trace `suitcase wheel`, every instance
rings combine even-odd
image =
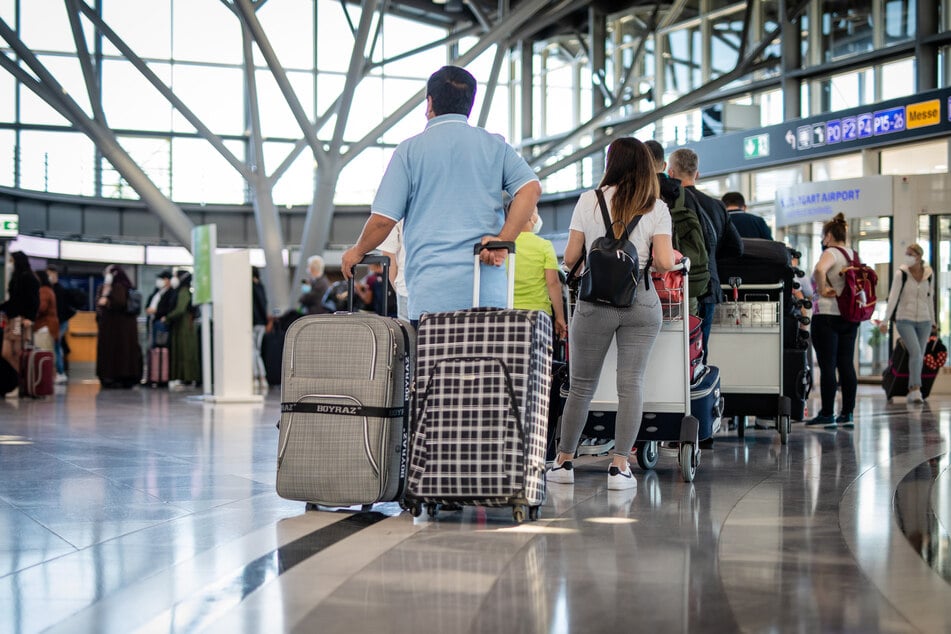
[[[513,506],[513,517],[514,521],[518,524],[522,523],[526,519],[525,507],[519,505]]]
[[[436,519],[438,516],[439,508],[437,504],[432,502],[427,504],[427,512],[428,516],[432,519]]]
[[[530,506],[529,509],[529,519],[532,521],[537,521],[540,516],[540,506]]]

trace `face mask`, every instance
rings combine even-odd
[[[909,266],[913,266],[918,262],[917,257],[916,257],[912,255],[906,255],[905,259],[905,263]]]
[[[536,221],[533,225],[532,230],[533,233],[538,234],[541,230],[543,226],[543,222],[540,216],[539,216]]]
[[[165,287],[164,278],[160,278],[156,280],[155,284],[156,288],[160,290],[164,288]]]
[[[173,277],[171,280],[170,285],[171,283],[171,288],[176,289],[179,287],[179,283],[180,283],[179,279],[177,277]]]
[[[312,288],[310,284],[301,284],[300,291],[301,289],[301,294],[307,294],[311,292]]]
[[[113,275],[110,273],[104,276],[104,284],[109,285],[113,284]]]

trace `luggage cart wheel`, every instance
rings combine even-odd
[[[307,502],[305,505],[305,512],[308,511],[318,511],[319,509],[318,505],[315,503],[311,502]]]
[[[791,426],[791,422],[790,417],[786,416],[782,416],[777,419],[778,421],[779,430],[781,442],[782,445],[786,445],[788,441],[788,437],[790,430]]]
[[[695,476],[698,463],[698,457],[693,443],[685,442],[680,445],[679,460],[683,478],[685,482],[693,482]]]
[[[539,519],[540,515],[540,506],[529,506],[529,518],[531,521],[535,521]]]
[[[427,503],[427,510],[428,516],[432,519],[436,519],[438,515],[438,505],[435,503]]]
[[[523,522],[526,516],[524,508],[519,505],[513,507],[513,518],[515,522],[519,524]]]
[[[745,417],[739,416],[733,418],[736,425],[737,433],[739,438],[745,438],[745,433],[746,421]]]
[[[413,517],[420,517],[422,513],[422,505],[417,502],[411,504],[408,509]]]
[[[637,450],[636,455],[637,462],[640,467],[645,470],[652,470],[656,465],[658,458],[658,443],[655,441],[648,441],[646,442],[640,442],[635,444]]]

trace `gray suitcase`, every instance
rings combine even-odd
[[[552,348],[551,318],[542,311],[480,308],[424,315],[419,324],[413,434],[405,504],[417,516],[425,505],[431,517],[436,515],[440,505],[512,506],[516,522],[525,518],[527,506],[529,519],[536,519],[545,495],[544,477]],[[509,271],[514,271],[514,263],[510,258]],[[478,275],[475,294],[478,298]]]
[[[360,313],[304,316],[290,325],[285,338],[281,391],[282,401],[276,487],[280,497],[334,507],[370,504],[401,499],[405,475],[409,417],[408,400],[413,365],[411,356],[415,346],[415,331],[407,321]]]

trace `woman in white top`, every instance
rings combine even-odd
[[[618,355],[617,372],[618,404],[613,458],[608,475],[608,490],[633,489],[636,485],[628,461],[643,415],[643,380],[649,355],[660,330],[662,317],[659,299],[653,286],[642,280],[638,286],[635,302],[626,308],[584,301],[578,301],[570,326],[570,390],[563,414],[559,453],[547,477],[548,482],[571,485],[574,481],[572,461],[586,420],[591,399],[598,382],[604,358],[612,340],[616,338]],[[633,138],[619,138],[608,147],[605,173],[599,186],[604,195],[617,236],[637,215],[642,217],[628,238],[636,248],[641,267],[646,266],[653,248],[653,267],[660,272],[670,270],[674,264],[671,236],[671,218],[668,208],[659,198],[659,187],[650,152],[643,143]],[[564,259],[565,265],[571,268],[581,257],[585,248],[589,251],[594,240],[605,235],[605,228],[595,191],[588,191],[581,195],[573,213]]]
[[[917,243],[907,246],[904,262],[895,273],[888,298],[888,312],[879,329],[885,333],[891,320],[895,320],[899,334],[908,352],[909,364],[909,389],[907,399],[909,403],[922,402],[923,397],[921,393],[923,356],[931,331],[936,325],[933,298],[934,277],[931,267],[922,261],[923,249]]]
[[[841,315],[836,297],[844,290],[845,282],[840,272],[848,266],[855,253],[848,245],[848,225],[843,214],[839,213],[831,220],[824,224],[822,240],[823,252],[814,269],[815,296],[811,326],[811,337],[821,375],[820,379],[821,409],[806,425],[823,425],[832,428],[840,424],[846,427],[854,426],[853,417],[857,388],[857,379],[853,359],[859,323],[846,321]],[[842,388],[842,402],[839,417],[834,416],[837,384]]]

